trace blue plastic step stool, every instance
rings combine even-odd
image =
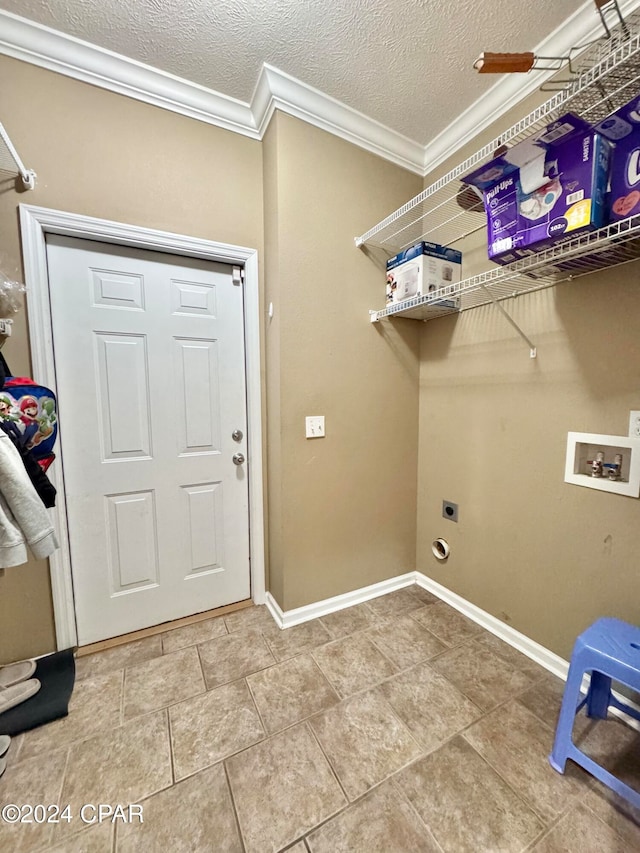
[[[588,717],[606,719],[609,706],[617,708],[640,721],[640,713],[616,699],[611,692],[611,681],[614,679],[640,692],[640,628],[614,618],[600,618],[578,637],[573,650],[552,752],[549,758],[551,766],[560,773],[564,773],[567,758],[573,760],[634,806],[640,809],[640,794],[608,771],[576,747],[572,740],[572,732],[575,716],[586,703]],[[581,689],[583,675],[591,671],[591,683],[586,696],[582,698]]]

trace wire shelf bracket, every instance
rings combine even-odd
[[[35,188],[37,175],[34,171],[26,168],[23,163],[10,139],[4,126],[0,122],[0,170],[16,174],[20,177],[24,190],[31,190]]]

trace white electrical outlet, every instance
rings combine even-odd
[[[629,430],[629,437],[640,438],[640,411],[630,411]]]
[[[324,416],[308,416],[305,418],[306,428],[306,438],[320,438],[325,437],[325,420]]]

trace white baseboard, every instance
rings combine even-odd
[[[275,599],[268,590],[265,595],[265,604],[269,612],[279,628],[283,629],[284,615],[282,610]]]
[[[569,665],[567,661],[482,609],[473,604],[459,595],[419,572],[415,572],[415,581],[417,585],[433,594],[467,617],[504,641],[555,675],[566,680]]]
[[[569,662],[538,643],[422,573],[414,571],[350,592],[284,612],[271,593],[266,593],[266,605],[276,624],[282,629],[291,627],[372,599],[415,583],[513,647],[556,676],[566,681],[569,666]],[[616,708],[610,708],[610,714],[621,719],[630,726],[640,732],[640,723]],[[614,697],[640,712],[640,707],[626,697],[614,691]],[[585,676],[582,687],[586,693],[589,683],[589,677]]]
[[[287,628],[364,602],[415,583],[415,572],[411,572],[352,591],[284,612],[270,593],[266,593],[266,604],[272,616],[280,628]]]
[[[527,656],[562,679],[566,679],[568,668],[568,662],[536,642],[507,625],[495,617],[420,572],[411,572],[359,589],[284,612],[270,592],[266,594],[266,605],[279,628],[287,628],[364,602],[404,587],[415,584],[428,591]]]

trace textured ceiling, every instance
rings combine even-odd
[[[427,144],[493,84],[497,78],[477,75],[470,66],[481,50],[516,51],[531,50],[582,5],[582,0],[369,0],[127,0],[0,0],[1,8],[248,103],[264,61],[420,143]]]

